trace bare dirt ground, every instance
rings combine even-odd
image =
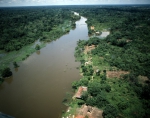
[[[83,104],[81,108],[77,109],[76,114],[77,114],[75,118],[80,118],[80,117],[83,118],[87,117],[90,118],[103,118],[102,114],[103,112],[103,111],[95,107],[88,106],[84,105]],[[81,116],[82,116],[83,117],[81,117]]]
[[[96,46],[94,45],[90,45],[92,46],[85,46],[84,48],[84,52],[86,55],[88,51],[89,52],[94,49],[95,49]]]
[[[138,79],[141,84],[145,84],[147,82],[145,81],[150,82],[150,79],[149,81],[148,77],[139,75],[138,78]]]
[[[123,75],[128,74],[130,73],[126,71],[107,71],[106,74],[107,78],[116,78],[114,77],[119,78],[120,78],[122,74]]]

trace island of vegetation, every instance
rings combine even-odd
[[[87,21],[89,32],[92,36],[96,32],[108,31],[111,33],[105,38],[92,37],[88,40],[80,40],[77,42],[77,46],[75,50],[75,54],[76,60],[81,62],[80,70],[82,77],[79,81],[72,82],[72,87],[76,93],[72,99],[65,99],[64,102],[65,104],[69,100],[68,109],[62,116],[64,118],[68,117],[69,118],[122,118],[150,118],[150,53],[150,14],[150,10],[148,6],[135,6],[137,7],[129,6],[81,6],[74,9],[89,20]]]
[[[10,8],[12,7],[6,8],[0,8],[0,29],[1,27],[0,34],[0,83],[2,83],[3,79],[12,75],[12,73],[9,68],[9,64],[13,63],[13,64],[15,68],[20,67],[17,63],[25,59],[30,56],[33,52],[38,51],[43,47],[44,47],[46,42],[50,42],[57,39],[64,34],[69,33],[70,29],[75,28],[75,21],[79,20],[80,16],[74,14],[74,13],[71,9],[61,6],[63,7],[57,6],[49,7],[44,6],[42,7],[22,7]],[[41,44],[34,45],[35,40],[36,41],[39,40]]]

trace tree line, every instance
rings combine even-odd
[[[70,9],[69,8],[53,7],[19,7],[17,8],[0,8],[0,23],[1,21],[0,28],[1,26],[0,35],[1,33],[0,42],[0,50],[4,50],[8,52],[10,51],[17,50],[21,49],[23,46],[34,42],[36,40],[40,38],[42,40],[50,39],[50,41],[60,37],[64,32],[62,29],[62,27],[58,28],[59,25],[63,24],[66,20],[70,21],[72,26],[76,25],[74,24],[75,20],[80,19],[80,17],[74,16]]]
[[[115,117],[123,118],[127,117],[130,118],[134,118],[138,117],[145,118],[150,117],[150,111],[149,107],[150,103],[150,95],[148,91],[150,90],[150,60],[149,62],[150,54],[150,39],[149,41],[150,36],[149,32],[150,28],[150,10],[145,7],[141,7],[139,6],[135,8],[131,6],[127,6],[121,7],[117,6],[113,7],[106,6],[100,7],[99,6],[95,7],[81,8],[80,9],[83,15],[88,18],[88,27],[92,26],[96,26],[98,23],[108,30],[110,31],[110,35],[103,39],[100,39],[96,37],[92,38],[91,37],[88,41],[82,40],[77,41],[78,46],[76,47],[75,54],[76,59],[81,62],[81,69],[83,76],[80,80],[72,83],[72,88],[76,89],[80,86],[88,86],[88,91],[83,94],[81,100],[77,100],[78,105],[87,104],[85,105],[95,106],[103,110],[103,114],[104,118],[117,118]],[[107,71],[111,71],[114,67],[118,70],[122,70],[130,72],[128,74],[124,75],[119,78],[108,78],[106,75]],[[90,46],[95,44],[96,48],[84,55],[84,46]],[[85,62],[87,61],[87,57],[92,57],[93,66],[85,66]],[[103,69],[96,73],[93,67],[97,67]],[[149,79],[141,83],[141,76]],[[106,70],[102,67],[103,65],[109,69]]]
[[[55,40],[64,34],[69,32],[71,28],[75,28],[75,21],[79,20],[81,16],[77,16],[73,13],[69,7],[63,7],[54,6],[48,7],[44,6],[46,7],[28,7],[0,8],[0,29],[1,27],[0,34],[0,50],[7,52],[14,51],[14,50],[18,51],[19,50],[25,46],[30,44],[39,39],[40,41],[47,42],[54,40]],[[0,70],[0,82],[3,81],[3,78],[13,75],[9,68],[5,67]],[[36,50],[40,50],[41,46],[37,44],[35,47]],[[18,66],[17,62],[13,62],[14,68],[18,67]],[[30,55],[26,55],[27,58]]]

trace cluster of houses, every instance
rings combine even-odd
[[[81,106],[81,108],[77,109],[77,114],[69,117],[67,118],[86,118],[87,115],[88,117],[89,118],[103,118],[102,114],[103,112],[103,111],[95,107],[89,106],[88,106],[84,104],[84,105]],[[81,99],[83,93],[87,91],[88,88],[84,86],[80,86],[77,91],[73,97],[73,99]]]

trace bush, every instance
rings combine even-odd
[[[88,86],[88,82],[89,82],[87,78],[84,78],[80,79],[79,83],[80,81],[80,86]]]
[[[92,106],[96,106],[97,102],[96,104],[96,99],[93,97],[89,97],[86,102],[86,104]]]
[[[98,109],[99,108],[101,108],[107,105],[108,103],[109,105],[109,103],[106,98],[106,96],[101,93],[102,94],[98,94],[96,97],[96,101]]]
[[[82,97],[81,95],[82,100],[86,101],[88,97],[88,92],[83,92]]]
[[[16,68],[20,66],[15,62],[13,62],[14,68]]]
[[[86,102],[80,99],[77,99],[77,100],[78,105],[82,105]]]
[[[40,47],[37,43],[35,47],[36,50],[40,50]]]
[[[106,91],[109,92],[111,91],[111,86],[110,85],[106,85],[105,88]]]
[[[74,81],[72,84],[72,88],[75,89],[77,89],[80,85],[79,81]]]
[[[104,118],[116,118],[118,114],[118,113],[117,109],[113,106],[109,104],[105,106],[107,107],[104,108],[103,114],[102,114]]]
[[[6,68],[2,70],[2,76],[3,78],[12,76],[12,72],[11,72],[10,68]]]

